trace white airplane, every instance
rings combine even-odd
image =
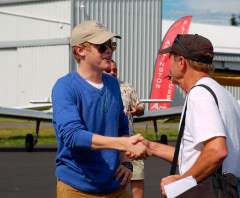
[[[42,100],[32,100],[31,99],[30,104],[22,106],[17,106],[11,108],[22,109],[29,109],[43,111],[47,111],[51,109],[52,108],[52,104],[50,98],[49,97]]]
[[[5,117],[21,119],[34,120],[36,121],[36,137],[34,138],[32,134],[26,134],[26,142],[25,146],[27,151],[32,151],[37,142],[39,131],[40,122],[45,121],[52,122],[52,112],[43,112],[38,110],[46,110],[51,108],[51,102],[48,98],[43,101],[32,101],[32,105],[24,106],[13,108],[8,108],[0,107],[0,117]],[[151,120],[153,121],[154,127],[156,134],[158,133],[157,126],[157,120],[159,119],[180,116],[182,111],[182,105],[177,107],[168,107],[164,109],[152,111],[145,111],[145,114],[142,116],[133,118],[134,122],[139,122]],[[160,83],[159,76],[159,71],[163,72],[165,70],[162,70],[164,68],[168,71],[166,68],[168,68],[170,64],[166,64],[166,56],[164,60],[162,60],[160,54],[157,58],[155,66],[155,70],[154,74],[155,78],[153,78],[153,82]],[[178,22],[173,24],[169,29],[167,33],[175,32],[171,36],[180,32],[186,25],[186,23],[182,23]],[[154,104],[163,103],[167,103],[172,101],[170,100],[154,99],[151,97],[153,99],[143,99],[140,101],[147,103],[156,103]],[[163,93],[163,91],[169,94],[169,89],[169,84],[162,86],[163,90],[159,90],[159,84],[155,87],[152,83],[154,93]],[[162,45],[160,49],[164,46],[165,39],[168,43],[170,38],[169,35],[165,35],[165,37],[163,40]],[[166,78],[162,76],[161,82],[166,81],[167,78],[170,81],[168,73]],[[184,22],[186,17],[184,17],[178,20]],[[160,71],[159,66],[162,66]],[[175,91],[171,92],[173,98],[173,92]],[[178,31],[175,31],[177,27]],[[173,36],[171,39],[174,40]],[[187,25],[191,24],[189,22]],[[168,88],[168,89],[164,89],[164,88]],[[156,79],[157,76],[157,81]],[[156,97],[159,98],[161,97]]]
[[[31,120],[36,121],[36,128],[35,133],[36,131],[36,135],[34,138],[32,134],[27,134],[25,138],[25,147],[26,151],[32,151],[34,146],[36,145],[39,135],[40,122],[43,121],[51,122],[52,120],[52,113],[48,112],[44,112],[35,110],[27,109],[22,109],[12,108],[0,107],[0,117],[11,118],[20,119]]]
[[[165,102],[163,103],[168,102],[172,102],[172,100],[164,99],[140,99],[140,102],[147,103],[158,103]]]
[[[45,112],[37,110],[27,109],[8,108],[4,107],[0,107],[0,117],[10,118],[21,119],[36,121],[35,136],[31,134],[27,134],[25,138],[25,147],[26,151],[30,152],[33,151],[34,146],[36,145],[38,140],[39,134],[40,125],[41,121],[50,122],[52,122],[52,112]],[[132,118],[134,122],[153,121],[154,127],[155,132],[157,137],[158,130],[157,127],[157,120],[160,119],[169,118],[173,117],[180,116],[182,111],[182,106],[178,106],[174,107],[171,107],[167,109],[162,110],[150,111],[145,111],[144,115],[142,116]]]

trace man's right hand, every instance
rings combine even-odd
[[[144,140],[143,136],[139,134],[133,136],[127,137],[108,137],[96,134],[93,134],[92,139],[92,143],[91,148],[94,149],[115,149],[126,153],[124,154],[130,159],[136,159],[145,158],[149,155],[147,151],[147,149],[143,142]]]
[[[136,159],[145,158],[149,156],[149,152],[148,154],[146,145],[143,144],[144,139],[145,140],[142,135],[138,134],[130,137],[127,137],[126,142],[126,148],[125,152],[126,156],[130,159]]]

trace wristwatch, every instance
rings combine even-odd
[[[121,165],[125,166],[127,168],[132,172],[133,172],[133,166],[131,162],[129,161],[124,161],[126,162],[122,162]]]

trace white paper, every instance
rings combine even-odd
[[[191,176],[188,176],[188,177],[178,180],[175,182],[173,182],[164,186],[164,189],[166,193],[167,197],[168,198],[173,198],[181,194],[191,188],[197,185],[197,183],[195,179]]]

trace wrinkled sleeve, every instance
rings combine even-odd
[[[58,81],[55,85],[52,91],[53,116],[53,123],[55,127],[57,137],[66,147],[71,148],[85,148],[89,149],[91,146],[93,133],[87,130],[82,119],[80,115],[80,109],[78,109],[77,105],[76,97],[72,88],[68,85],[61,81]]]

